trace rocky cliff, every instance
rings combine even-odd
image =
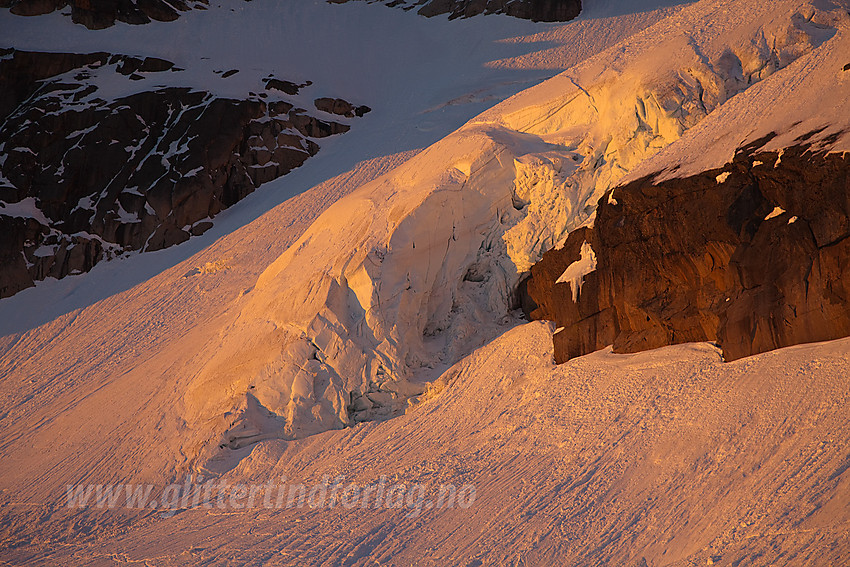
[[[14,14],[24,16],[40,15],[67,8],[73,21],[90,29],[103,29],[114,25],[116,21],[135,25],[149,23],[153,21],[172,21],[177,19],[181,13],[194,9],[207,9],[209,0],[0,0],[0,8],[8,8]],[[468,17],[483,14],[501,13],[524,19],[553,22],[573,20],[581,11],[581,0],[382,0],[389,6],[402,8],[406,10],[417,9],[418,13],[428,17],[449,13],[449,18]],[[326,0],[330,3],[343,3],[350,0]]]
[[[177,19],[181,13],[194,9],[207,9],[208,0],[190,0],[186,2],[182,0],[13,0],[0,0],[0,7],[9,9],[14,14],[24,16],[33,16],[53,12],[67,7],[74,22],[85,26],[90,29],[102,29],[114,25],[116,21],[132,24],[145,24],[153,21],[172,21]]]
[[[406,10],[417,9],[418,13],[427,17],[448,14],[450,19],[462,17],[470,17],[482,14],[493,14],[497,13],[506,14],[514,17],[536,21],[559,22],[570,21],[578,16],[582,8],[581,0],[383,0],[388,6],[400,7]],[[332,3],[343,3],[350,0],[327,0]]]
[[[557,363],[612,345],[615,352],[628,353],[684,342],[717,341],[727,361],[794,344],[828,340],[850,335],[850,162],[850,155],[817,150],[835,140],[836,135],[816,147],[806,141],[814,134],[797,139],[797,144],[780,152],[759,151],[771,136],[738,150],[733,161],[721,169],[655,183],[653,176],[631,182],[600,200],[594,227],[575,230],[562,248],[550,251],[531,269],[531,279],[524,284],[526,313],[532,318],[556,321],[559,328],[553,337]]]
[[[151,251],[177,244],[212,227],[212,217],[254,191],[260,185],[288,173],[318,151],[317,139],[346,132],[351,126],[334,120],[333,116],[362,116],[369,107],[356,107],[339,99],[319,98],[314,104],[328,119],[316,117],[282,98],[309,86],[268,77],[265,92],[255,93],[243,100],[219,97],[199,89],[172,87],[128,89],[129,94],[110,98],[100,94],[105,87],[112,89],[159,74],[180,72],[171,62],[152,58],[143,59],[106,53],[77,54],[24,52],[10,49],[0,53],[0,232],[4,235],[0,257],[0,297],[9,296],[47,277],[59,278],[91,269],[97,262],[136,250]]]

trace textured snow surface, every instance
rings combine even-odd
[[[19,544],[2,552],[11,563],[106,564],[111,560],[168,565],[267,564],[280,565],[600,565],[692,565],[841,565],[849,550],[850,498],[847,453],[850,340],[794,347],[730,363],[721,363],[719,351],[709,344],[684,345],[633,355],[615,355],[605,351],[553,366],[550,326],[535,323],[519,326],[456,365],[433,386],[426,399],[395,420],[369,423],[296,441],[269,441],[256,445],[237,467],[218,479],[231,484],[281,482],[315,484],[325,475],[363,486],[386,476],[388,482],[475,485],[477,498],[469,509],[431,510],[411,518],[410,509],[309,509],[187,510],[166,518],[158,512],[73,510],[49,503],[64,498],[64,470],[59,466],[35,478],[13,470],[22,457],[0,463],[5,484],[16,489],[3,492],[4,534]],[[123,472],[107,461],[86,475],[93,482],[138,481],[140,461],[130,461]],[[34,435],[28,441],[45,451],[74,440]],[[94,440],[73,459],[97,461],[101,446]],[[107,400],[117,392],[118,385],[106,385],[98,395]],[[7,439],[18,435],[19,428],[6,429]],[[165,403],[165,394],[148,403]]]
[[[46,479],[54,471],[71,482],[98,473],[122,478],[129,475],[156,482],[189,466],[180,446],[197,444],[183,420],[184,407],[181,399],[187,388],[187,381],[204,359],[198,353],[217,336],[234,315],[228,306],[255,283],[263,268],[286,250],[322,211],[352,189],[398,165],[416,152],[408,152],[360,163],[355,168],[289,200],[247,226],[219,240],[191,258],[122,293],[118,293],[86,309],[59,316],[46,325],[19,335],[0,337],[0,418],[4,427],[16,430],[0,449],[4,471],[15,476],[3,480],[3,488]],[[62,439],[58,445],[49,440]]]
[[[679,142],[668,147],[640,165],[624,182],[646,175],[660,173],[658,180],[687,176],[721,167],[730,161],[737,149],[775,133],[777,135],[763,146],[765,151],[778,151],[780,155],[774,168],[780,163],[782,149],[805,141],[813,144],[813,149],[844,153],[850,149],[850,115],[846,111],[850,103],[850,71],[843,69],[850,61],[850,15],[846,8],[824,12],[813,11],[812,7],[801,7],[795,14],[794,20],[797,33],[806,33],[819,47],[802,55],[786,68],[735,97],[686,134]],[[823,2],[818,5],[832,7],[832,2]]]

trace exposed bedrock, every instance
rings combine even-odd
[[[108,100],[99,97],[100,79],[129,81],[146,75],[177,71],[169,61],[99,53],[87,54],[39,53],[5,50],[0,56],[0,227],[4,240],[0,256],[0,298],[10,296],[40,280],[88,271],[98,262],[133,250],[152,251],[178,244],[211,228],[211,219],[264,184],[293,170],[318,151],[317,139],[348,131],[348,124],[319,119],[283,100],[267,100],[254,96],[241,100],[217,97],[208,92],[180,87],[145,89]]]
[[[0,0],[0,7],[7,8],[14,14],[22,16],[34,16],[48,13],[68,7],[73,21],[90,29],[103,29],[114,25],[116,21],[132,24],[145,24],[153,21],[172,21],[177,19],[181,13],[193,9],[207,9],[208,0],[190,0],[186,3],[182,0],[19,0]]]
[[[73,21],[90,29],[103,29],[114,25],[116,21],[134,25],[145,24],[155,21],[172,21],[178,19],[181,13],[194,9],[207,9],[209,4],[207,0],[0,0],[0,8],[8,8],[13,14],[21,16],[34,16],[48,13],[68,7]],[[581,0],[384,0],[387,5],[400,7],[407,10],[417,8],[419,14],[429,17],[446,14],[452,19],[456,18],[498,13],[535,21],[561,22],[575,19],[582,10]],[[331,3],[343,3],[350,0],[327,0]]]
[[[600,200],[594,227],[573,231],[563,248],[547,252],[531,271],[532,277],[525,285],[525,309],[531,318],[555,321],[559,329],[553,337],[557,363],[612,345],[616,353],[628,353],[692,341],[717,341],[728,361],[790,345],[836,339],[850,334],[850,155],[819,151],[807,144],[805,136],[781,153],[759,151],[766,139],[739,150],[734,160],[723,168],[690,177],[655,182],[651,176],[627,184]],[[593,253],[593,262],[588,262],[589,248]]]
[[[449,18],[471,17],[476,15],[501,13],[519,18],[537,21],[559,22],[569,21],[575,18],[580,14],[582,7],[581,0],[385,0],[386,4],[394,7],[398,6],[406,10],[418,8],[418,13],[427,17],[449,14]],[[343,3],[350,0],[327,0],[331,3]]]

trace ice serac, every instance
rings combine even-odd
[[[210,428],[209,446],[238,446],[273,435],[292,438],[397,412],[439,371],[504,331],[510,312],[522,303],[521,281],[545,251],[562,246],[570,232],[593,223],[598,199],[633,169],[739,95],[770,78],[794,76],[793,62],[817,56],[848,25],[846,7],[792,0],[769,4],[704,1],[680,9],[676,14],[604,53],[491,109],[390,173],[362,187],[327,210],[303,236],[263,274],[237,307],[242,314],[201,357],[208,361],[199,371],[186,401],[187,423]],[[581,297],[592,295],[594,274],[589,250],[587,264],[580,272]],[[251,410],[259,406],[280,425],[277,434]],[[576,256],[560,267],[555,280],[580,256],[581,241]],[[198,446],[187,453],[208,454],[208,450]]]
[[[10,49],[0,52],[0,221],[5,238],[0,255],[0,298],[9,296],[48,277],[60,278],[90,270],[96,263],[133,251],[152,251],[178,244],[211,228],[211,219],[261,186],[301,165],[319,150],[318,139],[347,131],[351,126],[330,118],[321,119],[272,92],[235,99],[188,87],[147,87],[145,78],[182,73],[169,61],[103,53],[78,54],[29,52]],[[354,107],[339,98],[340,108]]]
[[[536,21],[557,22],[565,22],[575,19],[582,11],[582,0],[383,0],[387,5],[407,9],[416,9],[419,14],[428,17],[448,14],[450,19],[465,17],[471,17],[483,14],[505,14],[519,18]],[[327,0],[331,3],[343,3],[351,0]]]
[[[846,275],[850,269],[850,122],[844,110],[850,102],[847,77],[841,63],[850,49],[846,16],[833,39],[792,66],[729,102],[683,138],[653,157],[599,202],[594,226],[571,234],[564,247],[550,251],[531,269],[532,277],[527,283],[526,311],[534,318],[555,320],[560,330],[553,336],[558,363],[612,345],[616,352],[633,352],[672,344],[697,341],[717,341],[727,361],[794,344],[828,340],[850,335],[850,289]],[[598,257],[597,270],[587,275],[579,297],[557,281],[565,266],[579,259],[579,248],[587,240]]]
[[[186,398],[189,423],[210,423],[211,416],[233,415],[220,424],[226,431],[220,443],[235,448],[246,441],[245,430],[253,431],[255,441],[272,432],[245,425],[252,401],[279,419],[278,436],[293,438],[395,413],[405,408],[409,398],[423,391],[416,379],[451,363],[490,338],[514,306],[518,271],[502,236],[522,218],[514,188],[516,165],[530,155],[544,156],[553,149],[537,138],[482,125],[463,129],[417,155],[393,172],[357,190],[356,194],[333,205],[291,248],[264,272],[252,290],[243,297],[237,322],[221,332],[221,341],[211,346],[208,360]],[[518,167],[525,172],[536,167],[543,182],[572,171],[576,165],[563,151],[564,159],[536,160]],[[531,248],[545,246],[544,240],[527,244]]]

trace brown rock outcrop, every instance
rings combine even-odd
[[[350,118],[363,116],[372,110],[367,106],[363,105],[359,106],[355,106],[343,99],[322,97],[315,100],[314,104],[317,110],[333,114]]]
[[[524,284],[526,311],[531,318],[553,320],[561,329],[553,336],[557,363],[612,345],[615,352],[627,353],[692,341],[717,341],[727,361],[790,345],[834,339],[850,335],[850,197],[850,155],[828,154],[807,145],[805,137],[781,154],[759,151],[766,139],[739,150],[732,164],[691,177],[654,183],[652,176],[615,189],[612,202],[605,197],[599,201],[595,226],[574,231],[562,249],[549,251],[531,270],[531,279]],[[596,256],[596,270],[586,274],[576,301],[570,283],[556,283],[568,266],[579,259],[581,246],[588,241]]]

